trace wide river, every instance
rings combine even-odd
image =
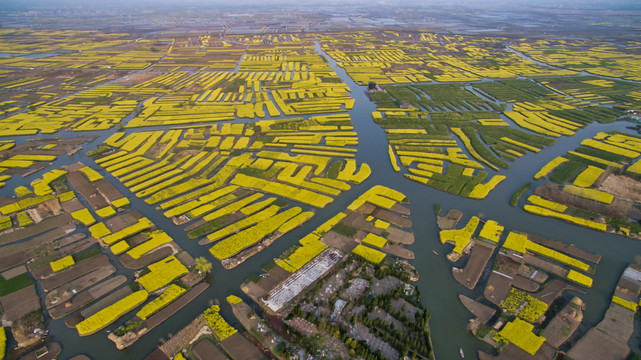
[[[531,180],[534,173],[551,159],[577,147],[582,139],[591,137],[600,131],[623,130],[630,123],[591,124],[572,137],[558,139],[556,144],[537,153],[524,156],[502,172],[508,178],[482,201],[461,198],[412,182],[392,170],[387,153],[387,142],[384,131],[372,121],[371,114],[376,108],[364,92],[365,87],[356,85],[343,69],[317,46],[317,51],[327,58],[330,65],[349,87],[356,102],[354,108],[349,112],[359,137],[357,161],[369,163],[373,174],[367,181],[351,190],[317,213],[306,225],[284,236],[268,248],[233,270],[224,270],[209,254],[207,249],[188,239],[181,227],[175,226],[160,213],[132,195],[130,191],[108,174],[103,174],[132,200],[132,209],[138,210],[169,234],[192,256],[205,256],[212,260],[214,281],[212,286],[186,307],[124,351],[117,350],[104,331],[89,337],[79,338],[75,329],[68,329],[62,320],[51,321],[49,328],[53,340],[61,342],[63,350],[59,358],[66,359],[83,353],[94,359],[142,359],[163,340],[176,333],[198,315],[216,298],[222,300],[222,315],[235,326],[240,328],[223,298],[231,294],[242,296],[239,286],[246,277],[259,271],[260,267],[294,244],[302,237],[345,207],[371,186],[380,184],[399,190],[409,198],[416,243],[408,248],[416,253],[416,258],[412,263],[420,273],[418,284],[431,315],[430,323],[436,359],[458,359],[460,346],[469,358],[477,358],[473,354],[480,349],[491,351],[490,347],[477,340],[465,329],[470,315],[458,301],[457,294],[463,293],[473,298],[481,297],[485,278],[481,279],[476,291],[470,291],[456,283],[451,274],[452,264],[443,257],[451,247],[440,245],[433,204],[442,204],[445,211],[455,208],[464,212],[463,224],[474,214],[486,219],[494,219],[505,226],[505,231],[518,230],[575,245],[580,248],[603,256],[594,276],[594,287],[581,296],[587,306],[581,333],[600,321],[609,303],[617,280],[628,263],[634,262],[636,256],[641,253],[641,242],[585,229],[559,221],[527,214],[522,209],[509,206],[508,199],[520,186]],[[101,169],[83,153],[94,148],[118,129],[92,133],[86,135],[99,135],[98,139],[73,156],[60,156],[50,169],[80,161],[95,168]],[[14,176],[0,194],[11,195],[14,187],[29,183],[42,173],[25,178]],[[111,258],[119,272],[133,279],[133,272],[121,267],[116,259]],[[62,133],[55,136],[68,137],[83,135],[87,133]],[[638,345],[638,332],[630,342]],[[17,137],[16,142],[26,141],[26,137]],[[440,256],[433,255],[432,250],[438,251]],[[113,330],[118,324],[114,324],[107,329]]]

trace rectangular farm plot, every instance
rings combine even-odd
[[[156,263],[149,265],[150,272],[140,277],[138,281],[148,292],[152,292],[166,285],[171,282],[176,278],[185,274],[189,271],[187,269],[175,256],[170,256]]]

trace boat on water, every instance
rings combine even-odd
[[[432,250],[432,251],[435,255],[439,255],[437,251],[436,250]]]
[[[462,348],[459,347],[459,353],[461,357],[462,358],[466,357],[465,356]]]

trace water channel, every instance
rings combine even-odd
[[[460,346],[471,359],[477,350],[491,351],[490,347],[475,339],[465,328],[470,315],[458,301],[457,294],[463,293],[473,298],[480,298],[487,277],[482,278],[475,291],[468,290],[458,284],[451,275],[452,264],[443,257],[451,247],[440,245],[433,207],[437,203],[443,205],[445,211],[456,208],[464,212],[463,224],[473,215],[496,220],[505,226],[505,231],[518,230],[575,245],[584,250],[604,255],[594,274],[594,287],[581,296],[587,305],[581,333],[600,321],[609,303],[617,280],[628,263],[633,262],[636,254],[641,254],[641,242],[585,229],[556,220],[531,215],[508,205],[509,197],[522,185],[532,179],[532,175],[543,165],[553,158],[577,147],[581,140],[592,136],[601,131],[624,130],[630,123],[592,124],[580,130],[572,137],[558,139],[555,145],[548,147],[536,154],[525,155],[501,173],[508,177],[482,201],[467,199],[445,193],[408,180],[392,170],[387,154],[387,141],[384,131],[372,121],[371,114],[376,108],[364,91],[366,87],[358,86],[317,44],[316,51],[324,56],[334,71],[349,87],[356,103],[349,112],[359,139],[357,162],[366,162],[372,167],[372,176],[363,184],[356,186],[325,208],[316,211],[316,216],[305,225],[284,236],[268,248],[232,270],[224,270],[208,253],[208,247],[198,246],[196,241],[188,239],[182,228],[174,225],[159,212],[136,197],[110,174],[102,172],[121,192],[130,198],[133,209],[139,211],[174,238],[192,257],[205,256],[212,260],[214,282],[210,288],[164,323],[144,336],[132,346],[119,352],[103,331],[88,337],[79,338],[75,329],[68,329],[62,320],[51,321],[49,329],[53,340],[61,342],[63,350],[59,358],[69,358],[83,353],[94,359],[142,359],[154,349],[161,341],[176,333],[196,317],[216,298],[222,301],[222,314],[234,327],[241,328],[223,299],[230,294],[242,296],[239,285],[248,276],[259,271],[260,267],[294,244],[302,237],[345,207],[373,185],[383,185],[402,191],[409,199],[416,243],[408,248],[417,254],[412,262],[421,275],[418,284],[431,315],[430,323],[436,359],[458,359]],[[114,132],[115,128],[109,131],[90,133],[60,133],[55,136],[99,135],[99,139],[83,146],[84,150],[72,156],[60,156],[50,169],[80,161],[97,169],[101,168],[83,153],[94,148]],[[14,177],[0,193],[11,196],[14,186],[27,184],[42,174],[38,173],[26,178]],[[111,262],[118,267],[119,272],[133,279],[133,271],[122,268],[113,257]],[[18,137],[17,142],[24,142],[27,137]],[[121,324],[117,323],[107,328],[112,330]],[[439,251],[440,256],[433,255],[432,250]],[[140,130],[126,129],[127,133]]]

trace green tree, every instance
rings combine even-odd
[[[212,268],[212,264],[204,257],[199,257],[195,259],[196,263],[195,268],[199,273],[204,274],[211,272]]]

